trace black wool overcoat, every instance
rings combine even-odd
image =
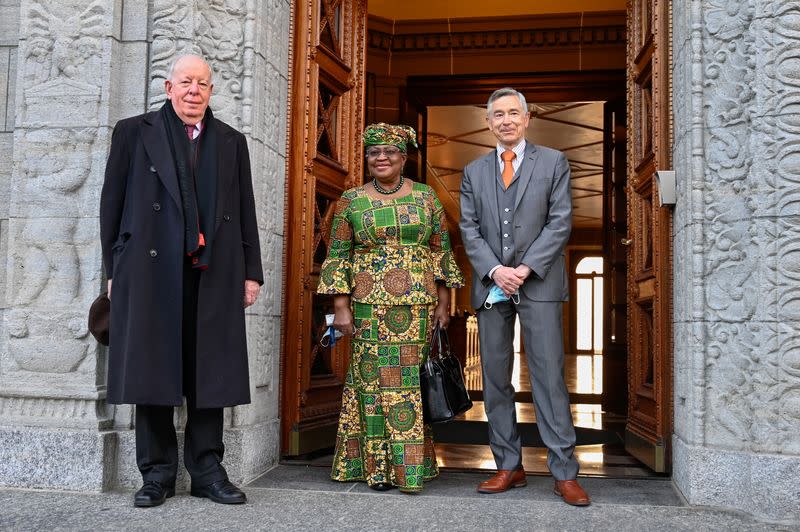
[[[112,284],[107,400],[113,404],[181,405],[183,393],[182,356],[182,303],[184,255],[184,219],[178,181],[162,115],[157,111],[119,121],[114,129],[100,204],[101,241],[105,271]],[[196,406],[201,409],[247,404],[250,400],[244,311],[243,304],[245,279],[251,279],[264,284],[248,150],[245,137],[209,113],[206,121],[212,120],[217,132],[218,177],[214,235],[209,268],[202,273],[198,296]]]

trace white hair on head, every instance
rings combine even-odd
[[[184,54],[178,56],[174,58],[172,62],[170,63],[166,78],[168,80],[173,81],[174,71],[176,66],[181,60],[185,58],[192,57],[196,58],[203,62],[208,69],[209,73],[209,82],[211,82],[213,78],[213,71],[211,67],[208,63],[202,56],[195,54]]]
[[[529,112],[526,100],[523,94],[516,90],[510,87],[506,87],[494,91],[487,101],[487,116],[491,116],[492,105],[494,101],[506,96],[516,96],[519,100],[521,108],[525,112]]]

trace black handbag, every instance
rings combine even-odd
[[[470,409],[473,405],[465,385],[461,365],[457,358],[451,354],[449,340],[446,330],[441,330],[437,323],[432,336],[429,355],[425,363],[420,367],[420,383],[423,407],[423,418],[426,423],[437,423],[449,421],[458,415]]]

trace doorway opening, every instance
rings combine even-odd
[[[605,289],[605,265],[608,259],[604,246],[605,222],[605,180],[614,167],[605,163],[615,148],[606,110],[624,97],[624,72],[608,71],[600,73],[558,73],[551,75],[521,75],[505,78],[479,76],[449,77],[410,77],[405,88],[410,108],[418,110],[416,123],[425,139],[419,154],[418,177],[435,189],[447,212],[456,253],[463,272],[471,270],[458,233],[460,179],[463,166],[495,148],[496,140],[486,126],[485,100],[490,90],[477,97],[478,91],[464,88],[487,83],[518,88],[528,97],[531,122],[526,135],[527,141],[564,151],[570,161],[573,202],[573,235],[566,249],[571,299],[564,307],[565,378],[570,395],[577,440],[576,454],[583,475],[612,476],[648,476],[652,472],[624,450],[624,435],[627,411],[625,361],[609,367],[605,377],[606,334],[610,345],[625,341],[624,330],[619,339],[606,325],[609,312]],[[453,305],[455,312],[450,335],[459,353],[464,352],[465,377],[476,407],[456,421],[433,428],[441,465],[465,469],[493,469],[494,461],[488,446],[487,422],[484,410],[476,313],[469,305],[469,286],[456,291]],[[517,417],[524,446],[523,464],[527,471],[546,474],[546,451],[538,435],[523,341],[518,326],[514,343],[516,354],[512,378],[517,406]],[[560,93],[565,78],[570,78],[569,88]],[[437,105],[442,99],[456,104]],[[604,92],[607,100],[594,100]]]
[[[421,150],[410,153],[405,175],[431,185],[446,209],[456,255],[465,274],[471,271],[458,234],[460,172],[465,164],[494,148],[495,141],[485,124],[485,101],[494,89],[510,85],[527,96],[532,117],[529,141],[565,151],[572,169],[573,231],[566,253],[572,298],[564,307],[566,375],[578,437],[582,474],[643,476],[669,470],[671,343],[668,307],[670,257],[669,216],[654,203],[653,170],[670,166],[663,146],[669,143],[664,117],[669,91],[660,56],[670,40],[649,2],[635,0],[626,14],[624,0],[597,2],[564,0],[549,13],[496,13],[476,2],[463,2],[471,18],[438,18],[430,3],[411,1],[400,15],[390,2],[369,1],[367,14],[355,0],[322,0],[310,6],[297,2],[290,117],[290,165],[282,391],[282,454],[286,457],[324,453],[334,443],[340,393],[348,360],[347,341],[325,349],[318,343],[331,302],[314,294],[336,200],[342,191],[364,181],[358,135],[364,123],[383,122],[413,125],[420,136]],[[476,407],[458,422],[436,427],[441,466],[471,469],[494,468],[484,424],[476,319],[465,288],[454,290],[450,338],[455,352],[461,354]],[[530,435],[526,470],[545,473],[544,450],[535,446],[535,421],[526,364],[517,361],[514,381],[519,418]],[[524,342],[517,338],[518,354],[524,353]]]

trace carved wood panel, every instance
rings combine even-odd
[[[332,298],[315,294],[321,264],[326,256],[333,210],[342,191],[362,182],[362,163],[360,135],[363,124],[366,0],[296,0],[293,6],[290,105],[290,124],[287,168],[288,178],[286,227],[285,286],[282,370],[282,454],[297,455],[333,445],[349,348],[347,341],[337,342],[334,348],[322,347],[319,340],[325,329],[325,313],[332,313]]]
[[[669,469],[672,422],[671,392],[672,388],[671,243],[671,210],[659,204],[655,171],[671,168],[671,92],[670,88],[671,4],[665,0],[631,0],[628,4],[628,117],[630,134],[628,138],[628,244],[627,302],[628,320],[628,420],[626,428],[626,446],[631,453],[654,470],[663,472]]]

